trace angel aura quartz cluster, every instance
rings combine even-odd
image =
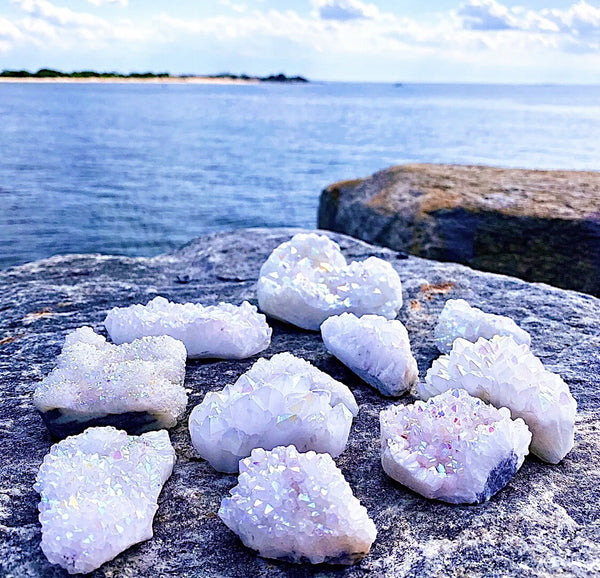
[[[189,358],[205,358],[242,359],[256,354],[264,350],[269,346],[272,332],[264,315],[258,313],[257,308],[245,301],[239,306],[227,303],[206,307],[198,303],[173,303],[162,297],[156,297],[145,306],[138,304],[123,308],[114,308],[108,313],[104,324],[113,342],[121,344],[146,336],[168,335],[183,342],[186,347]]]
[[[226,525],[239,536],[246,546],[258,551],[261,556],[297,562],[351,564],[367,554],[376,536],[376,529],[365,508],[353,494],[349,485],[329,454],[299,453],[294,446],[276,447],[271,452],[260,448],[253,450],[250,456],[241,462],[238,483],[222,501],[219,515]]]
[[[171,474],[176,457],[166,431],[149,432],[140,436],[132,436],[111,427],[94,427],[79,435],[70,437],[54,445],[40,467],[34,488],[40,493],[39,516],[42,527],[42,550],[51,563],[59,564],[71,574],[91,572],[134,544],[153,537],[152,522],[157,509],[157,499],[164,484]]]
[[[458,337],[474,342],[481,337],[489,339],[496,335],[511,335],[516,343],[530,345],[531,339],[529,333],[522,329],[510,318],[505,316],[486,313],[479,309],[471,306],[464,299],[450,299],[446,303],[439,318],[438,323],[434,331],[434,336],[437,348],[443,353],[449,353],[454,342]]]
[[[186,350],[182,343],[168,336],[148,337],[118,346],[106,342],[105,338],[97,334],[89,327],[82,327],[67,335],[63,349],[57,360],[57,367],[38,385],[33,397],[34,403],[52,434],[59,438],[83,431],[87,426],[102,425],[115,425],[133,433],[172,427],[183,413],[187,403],[187,395],[183,385],[185,374]]]
[[[418,370],[416,361],[411,352],[407,330],[401,322],[376,315],[366,315],[358,317],[351,313],[343,313],[342,315],[329,317],[321,326],[321,333],[326,348],[350,369],[365,381],[387,396],[399,396],[408,391],[418,380]]]
[[[489,340],[481,338],[475,343],[459,338],[455,342],[449,355],[444,355],[437,359],[427,373],[424,383],[419,384],[416,393],[423,400],[450,389],[463,388],[473,395],[491,403],[495,406],[509,408],[513,416],[523,418],[533,435],[530,451],[548,463],[558,463],[572,448],[574,441],[574,424],[576,412],[576,403],[567,385],[560,376],[545,369],[542,363],[530,350],[526,344],[517,344],[511,336],[496,336]]]
[[[454,389],[431,398],[426,402],[418,401],[412,405],[391,407],[382,411],[380,415],[383,469],[389,476],[423,496],[452,503],[480,503],[486,501],[506,485],[522,465],[531,440],[531,433],[522,419],[512,420],[508,408],[498,409],[468,394],[464,389]]]
[[[275,318],[309,330],[318,330],[322,322],[330,316],[352,311],[358,315],[369,314],[378,314],[390,319],[394,319],[402,304],[402,288],[399,276],[389,263],[379,258],[371,257],[362,262],[353,262],[348,265],[337,243],[324,236],[300,233],[275,249],[261,268],[257,289],[259,304],[262,311]]]
[[[248,456],[254,448],[259,447],[269,450],[278,445],[294,444],[302,451],[311,449],[337,456],[345,449],[353,417],[358,414],[358,405],[349,389],[309,363],[288,353],[274,355],[270,360],[260,359],[232,385],[227,385],[221,392],[208,392],[203,401],[193,409],[188,423],[194,448],[218,471],[234,473],[238,471],[239,460]]]

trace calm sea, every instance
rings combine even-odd
[[[359,177],[397,163],[418,162],[477,163],[510,167],[600,169],[600,87],[441,85],[402,85],[318,83],[306,85],[72,85],[0,85],[0,268],[60,253],[95,252],[144,256],[158,254],[205,232],[248,226],[315,226],[320,189],[337,180]]]

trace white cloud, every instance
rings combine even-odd
[[[330,20],[342,22],[359,19],[371,19],[376,18],[379,14],[378,8],[373,4],[366,4],[357,0],[313,0],[313,4],[319,17],[324,20]]]
[[[514,19],[507,7],[500,4],[494,0],[471,0],[470,2],[460,5],[457,11],[458,16],[462,19],[463,25],[466,29],[475,30],[506,30],[515,28],[515,24]]]
[[[577,34],[598,34],[600,31],[600,9],[590,5],[583,0],[573,5],[566,10],[543,10],[542,13],[547,19],[556,23],[562,32],[571,32]]]
[[[463,29],[470,30],[490,31],[515,30],[523,32],[536,32],[562,34],[570,36],[577,36],[583,34],[597,35],[600,31],[600,8],[593,7],[582,0],[564,10],[556,9],[543,9],[539,11],[529,10],[523,7],[514,7],[510,8],[494,0],[470,0],[459,6],[456,12]]]
[[[0,16],[0,40],[6,41],[10,41],[20,39],[23,35],[18,26],[17,26],[12,22],[8,19]]]
[[[57,6],[46,0],[12,0],[12,2],[31,17],[59,27],[102,27],[108,23],[104,20],[92,14],[80,12],[75,12],[68,8]]]
[[[297,44],[305,53],[322,54],[331,59],[350,57],[393,59],[403,62],[422,57],[437,58],[439,62],[449,61],[471,63],[487,61],[491,68],[496,63],[517,68],[554,53],[595,52],[598,43],[580,33],[584,26],[573,27],[576,22],[583,21],[593,26],[598,12],[582,1],[563,11],[535,11],[523,8],[510,8],[494,0],[472,0],[462,3],[457,10],[438,14],[437,18],[421,21],[378,10],[374,5],[355,1],[329,0],[312,0],[314,11],[308,16],[301,16],[296,11],[250,10],[243,14],[200,19],[179,19],[163,14],[157,20],[164,42],[170,42],[184,34],[197,38],[213,38],[233,44],[237,41],[242,51],[249,52],[254,45],[257,56],[270,45],[276,47],[278,41]],[[323,18],[322,8],[346,10],[342,16],[337,11]]]
[[[98,6],[105,4],[117,4],[123,6],[123,7],[128,6],[128,0],[87,0],[89,3]]]
[[[36,46],[46,51],[92,50],[101,49],[114,42],[147,43],[155,36],[156,31],[137,26],[126,18],[111,22],[92,13],[75,11],[65,6],[58,6],[47,0],[11,0],[12,4],[22,13],[21,17],[10,21],[13,31],[9,40],[3,39],[3,48],[5,52],[20,46]],[[0,24],[4,30],[9,28],[2,26],[2,18]]]
[[[247,4],[241,3],[237,3],[230,0],[219,0],[219,4],[229,8],[233,11],[241,14],[247,12],[248,8]]]

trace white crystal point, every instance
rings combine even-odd
[[[342,315],[329,317],[321,326],[321,333],[326,348],[351,370],[386,396],[400,396],[409,390],[418,380],[418,370],[416,361],[411,352],[408,334],[403,324],[397,320],[389,320],[384,317],[375,315],[366,315],[358,317],[351,313],[343,313]]]
[[[173,427],[186,408],[187,395],[183,386],[185,375],[186,350],[184,344],[168,336],[148,337],[118,346],[106,342],[104,337],[95,333],[91,327],[82,327],[67,335],[61,354],[57,357],[57,367],[39,384],[34,393],[33,400],[51,432],[58,437],[80,432],[88,425],[119,425],[135,433],[152,429]]]
[[[173,303],[162,297],[156,297],[145,306],[138,304],[123,308],[114,308],[108,312],[104,324],[113,342],[121,344],[146,336],[168,335],[185,343],[189,358],[205,358],[242,359],[256,354],[266,349],[270,344],[272,330],[267,324],[265,316],[259,313],[256,307],[245,301],[239,306],[226,303],[206,307],[198,303]]]
[[[379,258],[370,257],[364,261],[347,264],[338,244],[323,235],[300,233],[274,250],[261,268],[257,289],[260,309],[271,316],[308,330],[318,330],[322,322],[330,316],[352,311],[359,316],[365,314],[378,314],[390,319],[394,319],[402,304],[402,288],[399,276],[389,263]]]
[[[299,453],[294,445],[277,447],[270,451],[259,448],[253,450],[251,456],[241,461],[238,483],[222,501],[218,514],[226,525],[239,536],[246,546],[258,551],[261,556],[297,562],[351,564],[367,554],[378,533],[365,508],[353,494],[351,488],[329,454]]]
[[[531,341],[530,335],[516,324],[513,319],[505,316],[486,313],[479,309],[471,306],[464,299],[451,299],[446,302],[434,331],[434,336],[437,348],[443,353],[448,353],[452,348],[454,342],[458,337],[474,342],[481,337],[489,339],[496,335],[511,335],[516,343],[530,345]]]
[[[152,523],[157,507],[157,499],[165,482],[170,477],[176,457],[166,431],[149,432],[139,436],[131,436],[112,427],[88,428],[84,433],[70,437],[54,445],[40,467],[34,487],[41,496],[39,507],[42,530],[42,550],[51,563],[59,564],[71,574],[91,572],[134,544],[153,537]]]
[[[337,456],[346,448],[353,415],[358,414],[358,405],[349,389],[309,363],[288,353],[274,355],[270,360],[260,359],[232,385],[227,385],[221,392],[208,392],[203,401],[193,409],[189,419],[189,428],[194,448],[218,471],[234,473],[238,471],[239,460],[248,456],[255,447],[270,449],[278,445],[295,444],[302,452],[311,449]]]
[[[470,395],[464,389],[454,389],[431,398],[426,402],[418,401],[413,405],[389,407],[380,413],[382,452],[382,467],[389,476],[425,497],[453,503],[480,503],[486,501],[507,484],[521,466],[527,453],[532,435],[523,419],[512,420],[508,408],[498,409]]]
[[[449,389],[463,388],[473,395],[491,403],[497,407],[508,407],[514,417],[520,417],[526,422],[533,435],[530,451],[546,462],[557,463],[572,449],[574,442],[574,424],[576,412],[576,403],[567,385],[560,376],[545,369],[542,363],[530,350],[526,344],[517,344],[511,336],[496,336],[489,340],[480,338],[475,344],[460,338],[456,340],[449,355],[444,355],[436,360],[426,374],[425,382],[418,385],[416,393],[423,400]]]

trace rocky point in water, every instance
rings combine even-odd
[[[425,164],[410,164],[391,167],[364,178],[335,183],[322,190],[317,226],[427,258],[462,263],[478,269],[516,276],[534,282],[545,282],[557,286],[600,295],[600,171],[582,171],[511,169],[477,166]]]

